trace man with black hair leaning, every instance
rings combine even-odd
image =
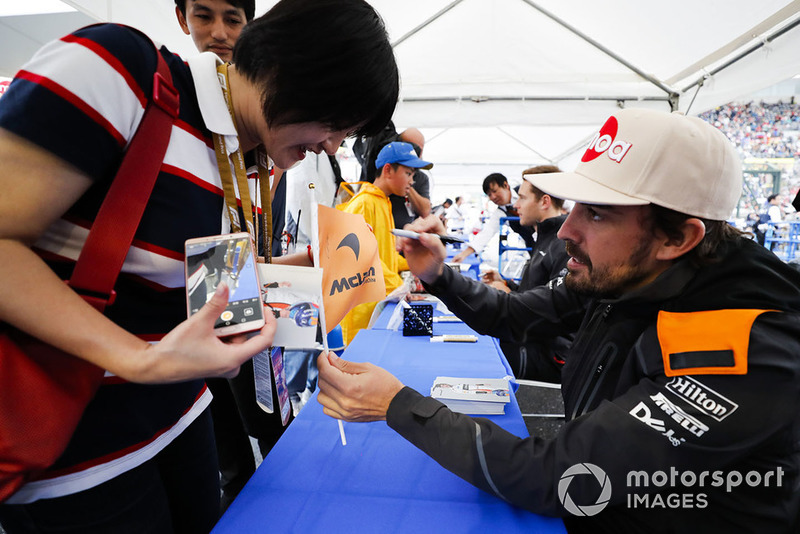
[[[267,451],[282,433],[283,425],[279,413],[266,414],[256,404],[251,361],[242,365],[244,372],[231,379],[212,377],[206,378],[206,384],[214,396],[210,407],[214,428],[214,433],[219,464],[221,492],[221,513],[226,510],[255,471],[256,460],[243,417],[262,419],[259,424],[252,422],[248,426],[255,437],[259,437],[256,427],[269,428],[267,435],[258,442]],[[175,10],[179,25],[185,34],[191,37],[198,52],[213,52],[224,62],[231,63],[234,46],[246,23],[254,18],[255,0],[175,0]],[[255,155],[252,150],[245,155],[248,168]],[[276,211],[275,200],[273,196],[273,227],[275,227]],[[241,410],[237,405],[237,399],[244,401]]]
[[[385,370],[367,363],[347,362],[331,355],[319,357],[321,401],[327,414],[350,421],[386,420],[388,425],[451,471],[484,490],[536,513],[563,517],[570,532],[798,532],[800,515],[800,411],[800,274],[725,222],[736,206],[743,185],[739,157],[725,135],[697,118],[630,108],[611,116],[592,141],[574,173],[536,175],[531,181],[544,192],[577,202],[558,234],[567,244],[569,274],[564,279],[524,293],[503,293],[457,275],[442,263],[446,252],[434,235],[398,242],[414,272],[454,312],[463,317],[492,317],[483,333],[508,339],[578,330],[561,376],[567,421],[555,439],[517,438],[485,419],[463,416],[405,386]],[[443,229],[433,218],[412,224],[412,230],[438,232]]]
[[[107,371],[106,376],[60,459],[0,505],[0,522],[7,533],[57,531],[62,533],[153,532],[209,532],[219,517],[219,474],[208,407],[211,397],[202,379],[212,376],[233,377],[244,362],[271,345],[276,322],[270,318],[258,336],[220,340],[212,327],[226,305],[228,289],[223,285],[201,311],[186,320],[184,245],[186,239],[231,232],[235,222],[254,219],[262,197],[235,187],[219,170],[236,170],[242,153],[262,147],[276,167],[288,168],[309,152],[334,154],[347,134],[372,135],[394,114],[400,80],[385,27],[376,11],[363,0],[283,0],[246,26],[235,45],[232,66],[207,53],[185,60],[163,47],[157,50],[146,35],[119,24],[92,25],[46,45],[19,72],[0,101],[0,281],[0,320]],[[167,63],[181,104],[159,173],[115,289],[115,300],[104,317],[65,284],[124,153],[139,124],[156,80],[157,54]],[[289,260],[309,262],[304,252]]]

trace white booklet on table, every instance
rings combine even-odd
[[[506,406],[510,401],[509,384],[507,379],[444,377],[435,378],[431,391],[431,396],[444,404],[453,411],[470,415],[490,415],[503,414]]]

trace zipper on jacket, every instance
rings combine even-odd
[[[613,346],[603,348],[598,357],[593,361],[591,365],[587,365],[579,383],[582,385],[580,392],[576,400],[571,414],[568,420],[573,419],[582,413],[587,401],[586,399],[590,397],[608,363],[610,357],[614,350]],[[600,316],[595,318],[591,333],[587,339],[591,339],[600,330],[602,325],[608,317],[613,307],[610,303],[602,306],[602,311],[595,312]]]
[[[573,410],[572,419],[586,413],[586,408],[593,400],[606,371],[612,364],[616,351],[616,347],[612,344],[608,344],[602,351],[594,367],[594,371],[589,379],[588,386],[584,389],[581,397]]]

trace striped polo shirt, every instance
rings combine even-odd
[[[34,248],[63,279],[68,278],[92,223],[114,177],[126,147],[140,123],[151,92],[157,52],[148,38],[134,29],[114,24],[101,24],[84,28],[44,46],[19,72],[0,101],[0,126],[38,145],[79,169],[93,180],[93,185],[37,242]],[[169,145],[155,185],[117,283],[117,300],[105,314],[120,326],[146,340],[156,341],[186,318],[184,279],[184,242],[190,238],[229,232],[230,228],[224,209],[223,194],[209,127],[233,141],[236,131],[224,103],[215,72],[216,56],[192,58],[191,66],[162,46],[160,52],[167,61],[180,97],[180,116],[174,123]],[[208,406],[211,397],[202,380],[166,385],[138,385],[108,374],[98,393],[86,411],[67,450],[50,470],[21,488],[8,502],[21,503],[70,494],[95,486],[145,462],[165,447]]]

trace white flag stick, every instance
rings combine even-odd
[[[312,249],[315,267],[320,267],[320,246],[318,216],[318,205],[314,197],[314,191],[315,187],[314,183],[309,183],[309,189],[311,201],[310,204],[311,235]],[[325,321],[324,303],[320,303],[320,323],[323,334],[322,338],[323,342],[323,350],[327,353],[329,349],[327,337],[327,329]],[[338,427],[342,444],[344,447],[347,443],[342,420],[338,419]]]

